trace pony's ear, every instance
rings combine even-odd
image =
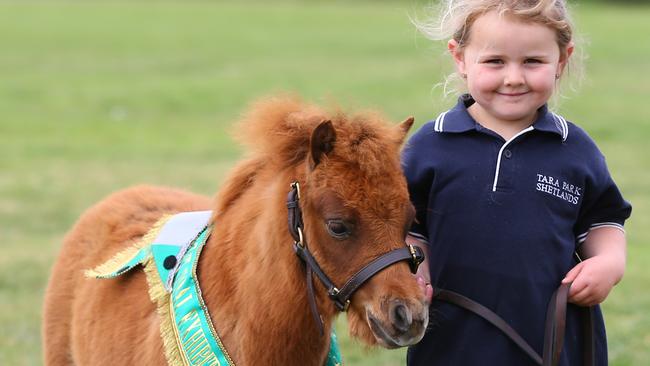
[[[336,134],[333,126],[331,120],[326,120],[319,124],[312,133],[310,141],[310,168],[313,169],[321,162],[323,156],[328,154],[333,150],[336,139]]]
[[[398,141],[400,145],[403,143],[408,133],[414,122],[414,117],[410,116],[412,117],[409,117],[405,120],[397,125],[397,128],[399,132],[399,141]]]

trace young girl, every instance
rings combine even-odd
[[[626,261],[626,242],[623,226],[631,211],[609,174],[603,155],[584,131],[546,107],[573,53],[572,30],[564,0],[447,0],[443,5],[442,27],[451,26],[448,49],[469,93],[459,97],[457,105],[423,126],[409,141],[403,154],[403,165],[417,214],[409,239],[428,249],[428,266],[422,266],[421,282],[457,292],[483,305],[499,315],[541,355],[544,338],[546,309],[552,294],[562,282],[571,282],[565,341],[559,365],[582,365],[582,335],[577,306],[595,306],[595,352],[597,365],[608,364],[604,323],[598,306],[623,275]],[[535,365],[533,361],[498,329],[481,318],[453,304],[437,301],[434,295],[431,305],[431,326],[423,340],[408,351],[408,365]],[[427,284],[426,291],[430,297],[433,289]],[[583,260],[576,262],[576,251]]]

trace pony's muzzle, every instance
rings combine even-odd
[[[401,299],[392,299],[386,301],[382,308],[387,310],[385,316],[378,316],[368,309],[366,311],[368,323],[375,337],[379,344],[387,348],[395,348],[412,345],[420,341],[423,336],[428,323],[428,307],[424,304],[414,304]],[[382,317],[385,321],[381,321]]]

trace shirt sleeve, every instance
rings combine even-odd
[[[415,219],[409,231],[409,234],[420,240],[428,242],[427,215],[429,200],[434,173],[432,166],[431,157],[436,155],[430,155],[431,139],[431,133],[433,133],[433,126],[429,123],[427,123],[409,139],[402,153],[402,167],[407,181],[410,199],[416,210],[416,214]]]
[[[603,155],[599,154],[596,166],[593,174],[587,182],[584,193],[584,199],[574,231],[578,245],[583,243],[586,238],[589,231],[595,228],[607,226],[614,227],[624,230],[623,227],[626,220],[630,217],[632,208],[630,203],[625,200],[612,178],[609,172]]]

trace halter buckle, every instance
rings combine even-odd
[[[415,274],[416,273],[419,266],[424,260],[424,256],[422,255],[421,250],[418,254],[418,250],[411,244],[407,244],[411,255],[411,260],[409,263],[410,269],[413,274]]]
[[[350,304],[350,300],[346,298],[345,302],[342,302],[338,297],[340,291],[337,287],[333,287],[328,290],[328,294],[330,298],[335,304],[335,305],[339,311],[346,312],[349,308]]]
[[[340,292],[340,291],[337,287],[333,287],[329,289],[328,292],[329,297],[333,299],[337,299],[336,298]]]

